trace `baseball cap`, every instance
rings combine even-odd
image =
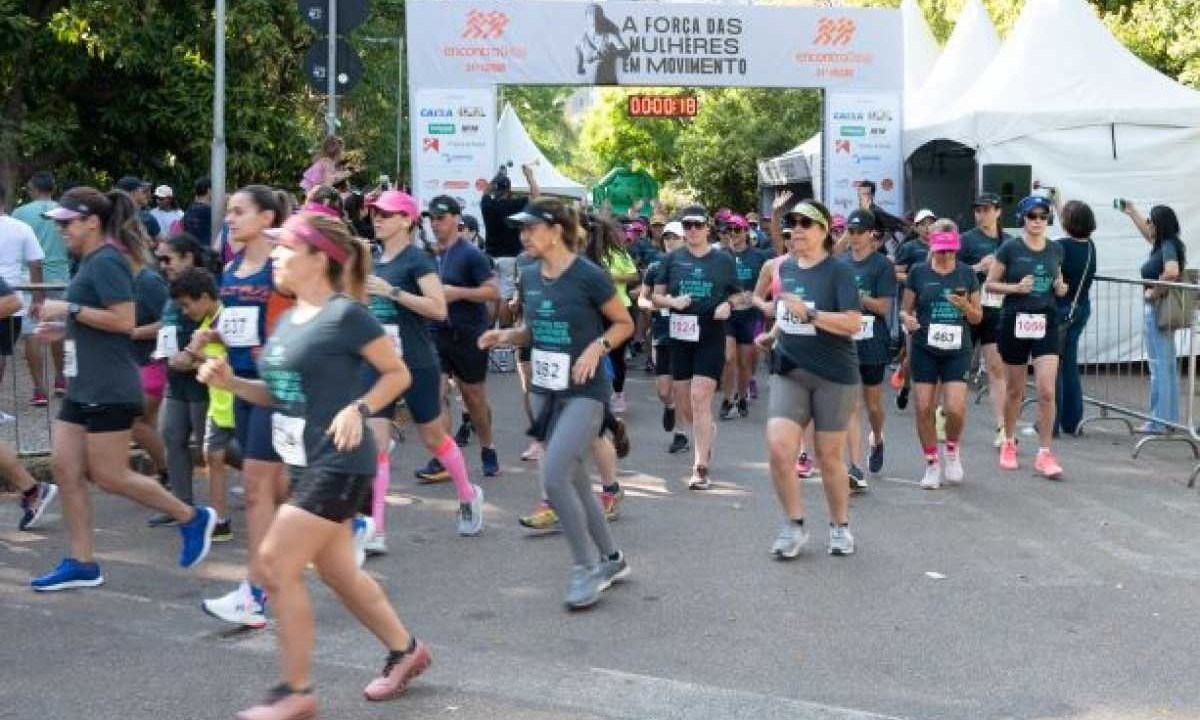
[[[918,224],[927,219],[937,220],[937,215],[927,208],[923,208],[918,211],[914,217],[913,223]]]
[[[946,251],[952,251],[957,252],[960,248],[960,238],[958,233],[952,230],[938,231],[930,234],[930,249],[933,252]]]
[[[738,215],[730,215],[726,221],[728,226],[741,229],[749,229],[749,224],[745,217]]]
[[[154,189],[154,196],[157,198],[172,198],[174,194],[172,188],[168,185],[163,184]]]
[[[462,214],[462,210],[460,204],[452,197],[445,195],[439,195],[432,199],[425,214],[434,217],[448,214],[457,216]]]
[[[567,221],[565,207],[558,203],[551,204],[535,200],[528,203],[523,210],[508,217],[508,221],[513,224],[524,225],[542,222],[552,224],[565,225]]]
[[[368,208],[374,208],[391,213],[402,213],[411,218],[416,218],[418,214],[418,207],[414,198],[404,192],[396,190],[389,190],[369,199],[366,204]]]
[[[144,181],[136,176],[126,175],[119,179],[116,184],[116,187],[126,192],[132,192],[149,187],[150,183]]]
[[[1044,209],[1048,212],[1052,212],[1052,206],[1050,200],[1044,196],[1036,195],[1030,195],[1020,201],[1018,208],[1018,215],[1019,219],[1024,219],[1024,216],[1036,207],[1040,207]]]
[[[702,205],[696,204],[685,207],[681,210],[678,216],[678,221],[681,223],[690,221],[695,222],[708,222],[708,212]]]
[[[473,232],[479,232],[479,224],[477,219],[473,215],[465,214],[460,218],[460,225]]]
[[[683,237],[684,233],[684,229],[680,221],[673,221],[665,224],[663,231],[663,235],[672,234],[678,237]]]
[[[657,210],[650,218],[650,226],[659,225],[667,225],[667,220],[664,214]]]
[[[845,222],[848,229],[863,230],[874,229],[876,222],[874,214],[868,211],[859,209],[852,212]]]
[[[832,218],[832,229],[845,229],[847,225],[847,218],[843,215],[839,214],[835,214]]]
[[[983,193],[978,196],[973,204],[973,207],[978,207],[988,205],[1001,208],[1002,204],[999,196],[994,193]]]

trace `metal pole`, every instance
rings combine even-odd
[[[337,107],[336,103],[337,79],[337,61],[336,57],[337,41],[337,0],[328,0],[328,13],[327,48],[328,52],[327,71],[327,106],[325,119],[327,128],[327,135],[337,135]]]
[[[214,82],[213,115],[213,135],[210,161],[211,199],[211,226],[213,237],[202,239],[212,243],[220,236],[224,215],[226,168],[226,143],[224,122],[225,108],[225,76],[226,72],[225,53],[226,0],[216,0],[215,15]]]
[[[397,184],[401,184],[401,169],[403,122],[403,98],[404,76],[404,62],[405,42],[404,37],[397,37],[398,52],[398,78],[396,103],[395,154],[395,173],[394,177]]]

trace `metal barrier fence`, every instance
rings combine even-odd
[[[0,319],[0,327],[12,333],[14,340],[12,355],[0,359],[3,366],[3,389],[0,394],[0,441],[14,447],[22,458],[46,456],[51,452],[50,434],[53,419],[57,414],[61,401],[53,392],[55,369],[50,345],[32,338],[36,322],[28,313],[32,305],[30,293],[35,290],[52,294],[59,293],[65,289],[65,284],[19,284],[11,287],[23,296],[25,316],[20,321],[21,328],[18,333],[16,318]],[[35,385],[46,392],[48,398],[46,406],[35,406],[31,403],[35,386],[27,352],[38,352],[36,360],[40,359],[43,378]]]

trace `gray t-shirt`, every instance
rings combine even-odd
[[[979,281],[970,266],[959,261],[952,272],[945,274],[935,271],[930,264],[923,263],[911,268],[907,278],[906,288],[914,293],[916,313],[921,329],[912,336],[913,343],[939,355],[950,355],[971,352],[969,324],[962,312],[947,299],[950,294],[960,291],[967,297],[979,289]],[[961,341],[959,350],[943,350],[930,347],[928,343],[929,326],[933,323],[960,327]]]
[[[438,360],[428,329],[428,319],[386,297],[371,294],[369,301],[369,307],[372,315],[383,325],[397,325],[403,357],[409,368],[420,369],[437,366]],[[372,273],[400,289],[411,294],[422,295],[419,280],[428,275],[436,275],[437,269],[432,257],[412,243],[389,261],[377,261]]]
[[[1037,313],[1052,310],[1056,307],[1053,284],[1059,272],[1063,254],[1062,246],[1047,239],[1041,251],[1033,251],[1022,238],[1015,238],[1004,243],[996,252],[995,259],[1006,267],[1000,282],[1017,285],[1024,277],[1032,275],[1034,279],[1033,291],[1027,294],[1006,294],[1003,303],[1003,312],[1007,315],[1023,312]]]
[[[813,304],[814,310],[826,312],[843,312],[862,309],[850,266],[829,256],[810,269],[801,268],[792,256],[784,256],[777,264],[781,292],[796,295]],[[835,383],[851,385],[860,383],[859,364],[854,340],[815,328],[813,334],[795,334],[781,331],[776,347],[794,365]]]
[[[68,382],[67,399],[82,404],[141,404],[143,399],[139,370],[133,354],[133,342],[127,333],[116,333],[98,329],[67,316],[67,340],[73,344],[77,375]],[[67,302],[100,309],[134,300],[132,270],[122,252],[112,245],[106,243],[82,259],[66,293]]]
[[[337,295],[305,322],[294,323],[295,308],[281,316],[259,359],[259,372],[274,398],[275,414],[285,416],[282,421],[275,419],[273,436],[280,436],[279,428],[287,421],[292,437],[298,436],[295,419],[302,419],[303,448],[307,467],[353,475],[372,475],[375,471],[376,451],[371,434],[364,425],[362,442],[355,450],[338,452],[327,432],[335,415],[361,398],[361,384],[345,380],[359,377],[363,365],[362,348],[384,334],[384,329],[364,306],[345,296]],[[294,467],[288,456],[283,460]]]
[[[576,385],[569,374],[574,364],[587,347],[603,334],[606,325],[600,308],[616,295],[616,288],[607,271],[582,256],[577,257],[558,278],[549,280],[542,275],[541,264],[528,267],[522,272],[520,290],[525,322],[532,332],[532,376],[531,388],[534,392],[587,397],[606,402],[611,394],[611,384],[602,364],[587,384]]]
[[[159,273],[149,268],[143,268],[134,278],[135,308],[135,326],[142,326],[156,322],[161,319],[164,306],[169,297],[167,283]],[[140,367],[149,363],[157,342],[157,338],[133,341],[135,359]]]
[[[897,284],[893,263],[879,252],[869,252],[862,261],[856,261],[850,251],[838,258],[851,269],[856,290],[866,294],[868,298],[895,298]],[[879,365],[888,363],[890,359],[889,346],[890,335],[886,316],[870,313],[864,308],[864,317],[870,316],[874,319],[869,338],[856,341],[859,365]]]
[[[667,293],[672,296],[689,295],[693,301],[687,308],[679,312],[711,320],[717,306],[742,289],[737,277],[735,261],[729,253],[716,250],[711,250],[701,257],[696,257],[684,246],[667,254],[662,260],[658,283],[666,285]]]

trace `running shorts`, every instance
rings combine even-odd
[[[354,517],[371,489],[373,475],[355,475],[314,468],[288,466],[291,490],[287,503],[332,522],[343,522]]]
[[[488,352],[478,348],[477,341],[483,331],[465,331],[452,328],[437,328],[433,334],[441,366],[441,371],[447,375],[467,384],[479,384],[485,382],[488,368]]]
[[[163,397],[167,378],[166,363],[162,361],[154,361],[140,367],[141,382],[144,393],[149,396],[160,399]]]
[[[58,418],[62,422],[83,426],[88,433],[101,433],[127,431],[131,429],[135,419],[143,414],[144,410],[141,404],[116,403],[112,404],[97,404],[81,403],[68,399],[63,399]]]
[[[1004,313],[1000,319],[998,348],[1003,362],[1008,365],[1026,365],[1031,358],[1035,359],[1043,355],[1059,355],[1059,329],[1056,310],[1050,309],[1045,312],[1047,319],[1045,336],[1039,339],[1019,339],[1015,337],[1016,313]]]
[[[982,345],[994,344],[998,342],[999,334],[999,329],[1000,311],[994,308],[984,308],[982,318],[979,324],[971,326],[972,336],[973,342]]]
[[[440,372],[436,366],[411,369],[412,381],[410,387],[404,392],[402,397],[415,424],[422,425],[437,420],[441,414],[440,387]],[[398,402],[393,401],[373,414],[371,418],[380,418],[391,420],[395,415]]]
[[[864,386],[877,386],[883,384],[886,373],[887,364],[860,364],[859,368],[861,380]]]
[[[16,339],[21,336],[23,318],[20,316],[10,316],[0,320],[0,356],[12,356]]]
[[[243,459],[276,463],[282,463],[274,449],[272,439],[272,408],[256,405],[236,396],[234,402],[235,437],[241,450]]]
[[[683,381],[690,380],[695,376],[707,377],[719,382],[723,373],[725,362],[725,332],[722,324],[718,321],[710,324],[702,323],[698,342],[692,342],[669,340],[671,355],[670,363],[672,376],[675,381]]]
[[[736,345],[753,345],[757,332],[761,325],[761,314],[755,309],[750,309],[733,311],[729,319],[725,324],[726,335],[734,339]]]
[[[930,384],[956,382],[966,382],[969,376],[971,355],[970,350],[943,354],[938,354],[919,344],[913,343],[910,349],[910,375],[912,383]]]
[[[768,408],[768,418],[782,418],[790,420],[804,428],[811,419],[818,432],[845,431],[854,404],[860,389],[859,384],[840,384],[820,377],[793,364],[777,352],[770,381],[770,391]]]

